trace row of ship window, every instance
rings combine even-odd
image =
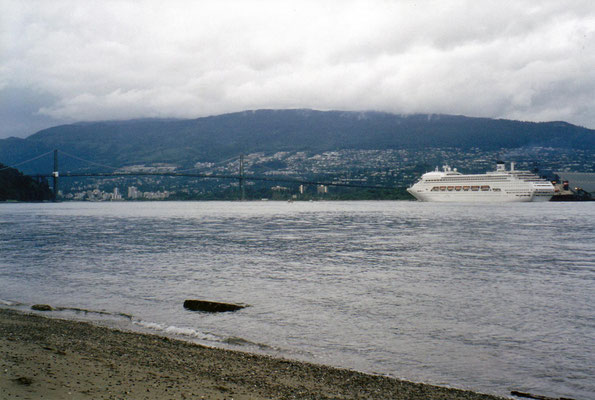
[[[492,176],[485,178],[487,177],[465,177],[458,176],[454,177],[445,177],[437,179],[426,179],[427,182],[441,182],[450,180],[463,181],[484,181],[488,180],[495,181],[493,180],[501,181],[505,181],[509,179],[507,176]]]
[[[491,189],[489,185],[485,185],[481,186],[436,186],[432,187],[431,191],[470,191],[468,190],[475,191],[489,191],[491,190],[495,192],[499,192],[502,190],[499,188],[492,188]]]

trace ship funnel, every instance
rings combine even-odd
[[[511,162],[511,167],[510,171],[514,171],[515,169],[515,162]]]

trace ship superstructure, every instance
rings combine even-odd
[[[407,190],[411,194],[420,201],[453,202],[516,202],[549,201],[555,192],[552,183],[529,171],[516,170],[513,162],[507,171],[504,162],[498,162],[496,171],[480,174],[461,174],[456,168],[452,169],[448,166],[444,166],[442,171],[436,170],[422,175],[421,179]]]

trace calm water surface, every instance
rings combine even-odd
[[[0,306],[25,309],[35,302],[105,312],[109,315],[68,311],[53,312],[57,316],[91,320],[123,328],[169,335],[216,346],[260,352],[419,381],[505,395],[514,390],[591,400],[595,391],[595,203],[451,204],[407,202],[157,202],[131,203],[0,204]],[[251,304],[240,312],[211,315],[186,311],[181,305],[187,297]]]

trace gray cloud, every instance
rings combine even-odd
[[[364,110],[380,110],[399,113],[428,112],[529,120],[563,120],[595,128],[595,86],[595,8],[590,1],[473,1],[469,0],[415,1],[201,1],[145,1],[81,2],[77,1],[27,2],[0,0],[3,12],[0,18],[0,89],[8,87],[49,94],[54,101],[39,104],[35,112],[59,121],[137,118],[141,117],[194,117],[257,108],[302,108]]]
[[[38,112],[42,108],[55,103],[59,99],[46,93],[39,92],[28,88],[17,88],[8,86],[0,89],[0,138],[13,136],[18,137],[25,137],[39,130],[49,127],[58,125],[74,121],[71,120],[56,119]]]

